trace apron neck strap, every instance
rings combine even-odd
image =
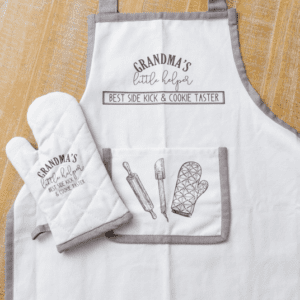
[[[227,7],[226,0],[208,0],[208,11],[222,11],[227,10]]]
[[[119,0],[99,0],[99,12],[102,13],[117,13],[118,1]]]
[[[118,0],[99,0],[99,12],[102,13],[115,13],[117,12]],[[208,11],[222,11],[227,10],[227,7],[226,0],[208,0]]]

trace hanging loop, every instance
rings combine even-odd
[[[99,12],[102,13],[117,13],[118,1],[119,0],[99,0]]]
[[[223,11],[227,10],[227,7],[226,0],[208,0],[208,11]]]

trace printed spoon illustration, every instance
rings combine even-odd
[[[145,211],[150,213],[153,219],[156,219],[157,217],[153,210],[154,206],[142,183],[136,173],[132,173],[129,165],[128,162],[123,162],[123,166],[128,173],[128,175],[126,179],[128,182],[139,201]]]
[[[168,222],[169,222],[166,212],[166,198],[165,193],[164,184],[163,180],[165,179],[165,174],[164,159],[162,158],[155,163],[155,177],[158,181],[158,185],[160,200],[161,213],[165,216]]]

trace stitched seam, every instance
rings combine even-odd
[[[61,211],[65,206],[66,204],[69,200],[74,191],[74,188],[66,199],[62,206],[59,210],[54,219],[56,219],[58,215],[59,215]],[[93,153],[89,159],[88,164],[87,162],[86,167],[89,163],[91,159],[91,158],[97,150],[96,148]],[[82,173],[79,177],[79,179],[82,178]]]
[[[89,182],[86,183],[96,189],[96,192],[92,198],[92,199],[86,208],[82,208],[77,204],[70,199],[72,192],[66,199],[54,218],[50,222],[54,223],[62,229],[68,234],[72,235],[76,227],[79,223],[83,216],[87,214],[97,221],[100,220],[93,213],[87,212],[88,207],[93,203],[96,196],[101,190],[103,191],[102,187],[104,183],[106,178],[101,182],[101,185],[97,188]],[[75,207],[81,212],[83,212],[82,216],[80,217],[75,226],[71,231],[67,230],[62,224],[57,221],[57,217],[61,215],[61,210],[65,207],[66,203],[69,203]],[[78,130],[75,138],[72,142],[67,138],[63,136],[56,132],[57,129],[60,124],[62,119],[66,116],[67,110],[72,103],[70,103],[67,107],[66,111],[62,114],[54,128],[50,136],[55,136],[66,141],[70,144],[67,152],[69,152],[71,148],[77,141],[79,135],[86,122],[84,122]],[[90,162],[97,150],[96,147],[94,151],[90,156],[89,160],[86,164],[85,169],[87,168]],[[46,189],[44,189],[38,198],[43,198],[45,193]],[[46,141],[49,140],[49,137],[42,142],[39,146],[39,150]],[[43,126],[42,124],[38,124],[34,122],[31,123],[37,126]],[[28,175],[32,169],[32,167],[27,173],[25,177],[28,177]],[[82,178],[84,173],[79,176],[79,179]],[[48,127],[46,129],[50,130],[52,128]],[[37,162],[41,163],[40,158]],[[82,199],[90,199],[89,197]],[[39,157],[39,151],[37,151]],[[116,197],[116,202],[118,199]],[[114,207],[117,205],[115,203]],[[20,149],[19,150],[17,153],[19,153]]]
[[[77,208],[82,212],[83,212],[83,213],[82,217],[85,214],[89,215],[94,218],[93,219],[98,221],[99,220],[96,215],[95,215],[92,213],[87,211],[87,208],[83,208],[74,202],[74,200],[70,200],[68,197],[68,202],[72,204],[73,204],[73,206]],[[97,193],[95,194],[91,197],[82,198],[82,202],[83,201],[86,199],[91,199],[91,201],[90,201],[88,206],[92,203],[94,199],[97,194]],[[59,214],[58,214],[55,219],[57,218]]]
[[[95,148],[93,153],[91,154],[89,159],[85,166],[85,171],[87,167],[90,162],[91,159],[94,155],[97,150],[97,148]],[[67,198],[68,200],[70,196],[74,193],[74,189],[73,189]],[[78,180],[82,178],[82,177],[85,172],[84,172],[78,176],[79,179]]]
[[[108,220],[113,213],[117,205],[117,202],[119,201],[116,201],[109,214],[107,218]]]
[[[71,141],[67,138],[61,135],[56,132],[52,132],[51,135],[54,135],[62,139],[67,141],[68,142],[73,145],[76,139],[76,138],[86,123],[83,123],[79,129],[78,130],[76,134],[76,136],[73,142]]]
[[[118,218],[106,223],[102,224],[95,228],[85,233],[81,234],[78,236],[73,238],[68,241],[58,245],[58,246],[62,246],[77,239],[82,237],[83,236],[88,235],[89,233],[97,230],[100,229],[106,225],[112,224],[115,223],[120,220],[125,219],[124,222],[126,221],[128,222],[125,217],[126,217],[130,218],[131,213],[130,212],[126,212],[125,214]],[[121,225],[123,224],[122,222]]]
[[[68,235],[68,240],[70,237],[70,235],[71,237],[73,233],[76,228],[80,222],[84,215],[84,213],[78,220],[75,227],[73,228],[69,236]],[[91,202],[90,202],[86,208],[86,212],[87,211],[94,198],[95,197],[93,197]]]
[[[54,223],[59,227],[64,230],[64,232],[68,234],[69,236],[70,232],[69,230],[68,230],[62,225],[57,221],[54,219],[49,221],[51,222],[49,223]]]
[[[51,136],[54,135],[66,141],[70,144],[70,146],[67,152],[69,152],[70,149],[72,145],[76,142],[77,142],[76,140],[79,134],[83,127],[86,123],[83,123],[81,127],[79,128],[75,138],[72,142],[65,137],[60,135],[57,133],[53,131],[47,139],[45,140],[44,141],[41,145],[40,147],[39,145],[39,150],[40,150],[43,144],[50,139]]]
[[[83,208],[77,204],[75,204],[74,200],[69,198],[71,195],[70,194],[65,202],[69,202],[75,206],[76,207],[77,207],[82,211],[88,214],[89,215],[94,216],[92,217],[96,220],[98,220],[97,215],[93,214],[94,213],[88,212],[87,213],[86,208]],[[89,204],[91,204],[94,200],[94,199],[99,193],[103,192],[107,195],[110,196],[110,194],[102,190],[101,187],[98,189],[97,189],[91,184],[87,182],[86,183],[90,185],[96,189],[96,191],[92,197],[91,198],[92,200],[91,201]],[[55,220],[59,215],[64,206],[64,204],[56,215],[52,220]],[[118,202],[119,196],[116,197],[116,198],[112,200],[112,201],[116,202],[112,209],[116,206],[117,202]],[[89,198],[91,197],[85,197],[87,198],[83,198],[82,200],[87,199],[91,199]]]
[[[100,190],[101,189],[105,194],[110,195],[109,193],[104,190],[102,186],[106,183],[106,181],[110,180],[110,178],[108,174],[106,174],[103,179],[99,186],[97,188],[95,185],[88,181],[85,181],[86,184],[88,184],[97,190]],[[104,170],[102,170],[106,172],[106,170],[104,164],[103,166],[102,166]],[[79,176],[82,176],[82,178],[85,174],[85,172],[84,172]]]
[[[71,231],[68,230],[59,223],[58,222],[56,219],[59,215],[61,211],[65,205],[68,201],[71,194],[70,194],[65,201],[65,202],[61,208],[59,210],[54,218],[50,219],[50,220],[54,222],[67,232],[69,235]],[[44,189],[40,195],[35,198],[40,199],[42,200],[38,200],[39,203],[44,200],[40,198],[43,198],[45,193],[45,191],[48,189]],[[91,159],[97,150],[96,147],[94,151],[91,155],[86,165],[87,167]],[[87,124],[85,123],[84,123],[79,130],[74,141],[75,142],[77,138],[79,133],[82,129],[84,124]],[[31,168],[29,172],[26,174],[25,178],[29,176],[28,175],[30,172],[32,168]],[[69,152],[71,147],[73,144],[72,142],[67,152]],[[40,162],[40,158],[39,160],[36,162]],[[81,176],[78,177],[81,178]],[[37,193],[36,191],[35,195]]]
[[[85,209],[85,212],[84,209],[74,204],[73,200],[70,199],[71,196],[74,190],[71,191],[71,192],[65,201],[63,205],[59,210],[55,217],[52,219],[54,220],[57,222],[58,222],[56,219],[60,214],[62,210],[68,202],[69,202],[75,206],[76,207],[80,208],[80,210],[84,212],[82,216],[81,216],[76,224],[77,226],[84,215],[86,211],[90,205],[93,201],[94,197],[100,192],[100,188],[102,191],[101,185],[102,187],[104,180],[99,187],[99,188],[96,188],[91,184],[87,182],[89,184],[95,188],[96,189],[96,193],[93,195],[92,199],[88,205]],[[96,152],[97,150],[96,148],[93,153],[90,157],[86,165],[87,167],[89,163],[90,163],[91,159]],[[96,216],[91,213],[87,213],[92,216],[93,216],[95,220],[98,220]],[[76,225],[72,230],[70,235],[72,235],[73,232],[76,227]],[[79,179],[82,178],[83,174],[82,173],[79,177]],[[88,196],[87,198],[84,199],[88,199]],[[106,194],[110,195],[107,193],[106,193]],[[69,230],[68,233],[70,233]]]
[[[46,127],[46,130],[47,129],[52,130],[54,132],[57,128],[57,127],[59,124],[62,118],[68,111],[69,106],[73,103],[72,102],[71,100],[67,107],[63,113],[60,117],[59,120],[55,126],[53,130],[49,127]],[[45,128],[45,127],[45,126],[42,125],[44,124],[39,124],[33,121],[31,123],[35,125],[36,126],[41,126]]]
[[[110,223],[115,221],[123,217],[119,217],[119,218],[109,222],[103,223],[100,224],[102,225],[99,225],[84,233],[77,236],[75,235],[71,240],[81,235],[83,235],[90,231],[92,231],[97,228]],[[116,203],[111,210],[110,214],[109,214],[103,222],[105,222],[105,220],[109,219],[114,210],[115,206],[116,208]],[[72,236],[73,232],[72,232],[68,238],[68,239]],[[81,219],[81,217],[77,223],[78,224]],[[130,212],[127,212],[123,215],[125,215]],[[101,219],[95,219],[98,221]],[[73,230],[74,232],[74,229],[77,227],[74,227]],[[82,216],[83,218],[83,215]]]
[[[28,145],[24,144],[18,149],[18,150],[14,156],[13,155],[13,159],[18,155],[22,148],[23,148]],[[37,152],[36,153],[38,152],[32,147],[30,143],[26,140],[30,145],[32,148],[33,149]]]

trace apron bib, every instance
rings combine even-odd
[[[236,10],[228,9],[224,0],[209,0],[209,12],[118,14],[116,1],[100,1],[100,14],[88,17],[89,35],[86,90],[80,102],[89,126],[115,188],[133,215],[132,222],[101,238],[62,254],[57,253],[50,233],[46,233],[33,242],[30,235],[35,227],[34,237],[49,230],[30,193],[23,187],[8,217],[7,230],[7,299],[103,299],[107,300],[158,299],[252,300],[261,299],[299,299],[300,216],[299,212],[300,184],[299,134],[270,111],[248,81],[239,49]]]
[[[114,11],[116,6],[112,5],[110,12],[90,17],[89,24],[94,29],[92,50],[88,53],[91,58],[87,89],[83,96],[81,103],[93,135],[102,153],[112,180],[119,194],[133,215],[133,222],[107,235],[114,241],[128,243],[169,243],[200,244],[225,242],[228,237],[230,220],[230,196],[228,172],[227,149],[224,142],[218,138],[223,135],[221,129],[222,121],[232,103],[226,103],[229,62],[215,58],[222,56],[222,45],[226,40],[224,25],[228,26],[228,13],[224,1],[213,2],[209,12],[200,13],[119,14]],[[158,172],[162,172],[163,176],[159,178]],[[207,126],[208,122],[216,125]],[[127,171],[123,164],[129,166]]]

